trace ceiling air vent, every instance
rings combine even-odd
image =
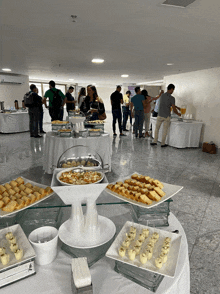
[[[166,1],[161,4],[163,5],[172,6],[184,8],[191,4],[192,3],[196,1],[194,0],[166,0]]]

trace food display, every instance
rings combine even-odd
[[[181,236],[170,232],[134,223],[127,221],[124,226],[107,252],[106,255],[108,257],[133,266],[172,277],[175,275],[175,271],[178,259],[179,252],[181,243]]]
[[[103,124],[106,122],[102,120],[94,120],[92,121],[88,121],[85,123],[90,124]]]
[[[93,171],[84,171],[80,172],[69,169],[66,171],[62,172],[58,174],[58,178],[60,182],[71,185],[82,185],[91,184],[99,182],[103,179],[103,174],[99,172]]]
[[[100,132],[102,130],[100,129],[90,129],[89,132]]]
[[[13,180],[10,182],[3,185],[0,185],[0,208],[3,213],[0,215],[2,216],[6,215],[4,213],[9,213],[14,212],[27,207],[27,206],[35,204],[37,201],[41,200],[45,197],[50,195],[54,192],[53,191],[50,187],[45,187],[45,185],[43,189],[42,185],[38,186],[37,184],[33,182],[31,183],[27,181],[21,177],[16,178],[18,179]]]
[[[84,159],[74,160],[70,159],[66,161],[67,162],[61,164],[62,169],[63,168],[76,167],[80,166],[87,167],[96,167],[100,165],[100,163],[96,160],[92,158],[88,158],[90,157]]]
[[[63,132],[61,133],[66,132],[71,132],[73,130],[69,129],[61,129],[59,130],[57,131],[59,132]]]
[[[173,196],[179,192],[183,187],[178,186],[160,182],[159,180],[150,177],[145,175],[137,174],[139,173],[133,173],[130,177],[114,183],[109,184],[106,188],[106,192],[120,199],[145,208],[150,208],[159,204],[160,203],[165,201]]]
[[[66,121],[55,120],[50,123],[53,125],[65,125],[69,123],[70,122]]]

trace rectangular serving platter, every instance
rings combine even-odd
[[[166,276],[173,278],[175,276],[175,272],[178,260],[180,249],[182,236],[178,234],[173,233],[159,229],[150,227],[143,225],[127,221],[110,247],[106,253],[106,256],[112,259],[119,261],[123,263],[128,264],[132,267],[134,267],[149,271]],[[131,226],[135,227],[137,230],[136,238],[133,242],[134,244],[137,239],[137,236],[141,233],[142,229],[148,229],[150,233],[148,237],[144,242],[141,249],[140,253],[142,253],[148,242],[153,233],[156,232],[159,234],[159,238],[158,242],[154,245],[153,255],[151,259],[147,261],[147,263],[143,265],[140,261],[139,256],[140,255],[136,256],[135,260],[131,261],[128,256],[126,250],[126,254],[123,258],[119,255],[118,251],[126,237],[126,233],[128,234]],[[160,269],[155,266],[155,260],[160,254],[163,242],[166,237],[171,237],[170,249],[167,262],[163,264],[162,268]]]
[[[4,266],[0,261],[0,270],[1,278],[3,278],[3,272],[15,266],[17,266],[24,263],[24,262],[29,261],[34,258],[36,257],[35,252],[28,240],[22,229],[19,224],[17,224],[0,230],[0,247],[5,247],[6,249],[6,253],[10,255],[10,260],[8,264]],[[8,241],[6,240],[5,235],[5,234],[11,231],[16,238],[16,242],[18,245],[18,249],[23,249],[23,256],[21,260],[17,261],[14,254],[10,249],[10,245]]]
[[[48,198],[54,194],[54,192],[52,192],[52,193],[33,203],[29,205],[18,210],[14,210],[13,212],[8,212],[2,211],[0,208],[0,218],[3,217],[11,216],[12,215],[26,209],[35,205],[39,203]],[[24,184],[29,183],[31,183],[34,187],[35,185],[41,188],[45,188],[48,186],[40,184],[27,179],[23,177],[21,178],[24,180]],[[6,183],[2,184],[0,185],[5,185]],[[11,183],[9,182],[8,182],[9,184]],[[15,180],[14,178],[13,180]]]
[[[141,202],[138,202],[136,201],[120,195],[118,193],[114,192],[107,188],[104,190],[108,193],[114,196],[123,201],[125,201],[138,206],[145,208],[151,208],[155,206],[159,205],[165,201],[169,199],[175,195],[184,188],[183,187],[183,186],[174,185],[162,182],[161,182],[164,186],[164,188],[162,189],[166,194],[166,195],[162,197],[160,201],[153,201],[152,199],[152,204],[148,205]],[[131,178],[131,177],[133,174],[137,174],[140,175],[140,174],[136,172],[129,176],[128,176],[123,179],[119,179],[118,181],[123,181],[126,179]],[[115,183],[110,183],[113,184]]]

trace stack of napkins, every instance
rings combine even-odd
[[[91,276],[86,257],[81,257],[83,258],[73,258],[72,261],[72,266],[73,280],[76,287],[76,288],[80,288],[85,287],[91,285]]]

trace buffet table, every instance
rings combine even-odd
[[[3,133],[13,133],[29,131],[29,116],[28,112],[16,112],[12,113],[0,113],[0,132]]]
[[[79,138],[67,137],[62,137],[58,136],[55,132],[47,132],[44,150],[44,155],[43,168],[47,174],[52,174],[55,167],[57,167],[57,163],[59,158],[62,154],[64,152],[69,148],[77,145],[81,145],[88,146],[99,154],[103,161],[104,168],[107,168],[109,172],[111,169],[111,159],[112,147],[109,133],[105,133],[100,136],[96,137]]]
[[[165,143],[173,147],[180,148],[195,147],[199,147],[201,132],[203,124],[202,122],[194,121],[190,122],[190,123],[178,121],[175,119],[171,119],[170,128],[169,128],[167,137]],[[155,131],[157,118],[155,117],[151,117],[152,129],[152,137],[154,138]],[[158,141],[160,141],[160,143],[162,139],[163,123],[159,131]]]
[[[1,294],[10,294],[14,292],[18,294],[29,293],[35,294],[42,293],[52,294],[66,293],[64,294],[72,293],[71,286],[71,256],[62,251],[59,243],[57,258],[51,264],[43,266],[35,265],[36,271],[36,275],[7,286],[1,289]],[[154,293],[127,279],[114,271],[114,260],[104,257],[94,264],[90,269],[92,280],[94,294],[125,294],[151,294]],[[189,264],[188,253],[188,248],[186,236],[181,225],[175,216],[171,213],[169,217],[170,226],[162,229],[172,231],[178,229],[180,234],[182,235],[182,240],[176,273],[174,278],[164,277],[156,292],[158,294],[190,294],[190,288]],[[106,205],[98,205],[98,211],[100,215],[104,215],[113,220],[117,228],[117,234],[127,220],[132,220],[129,208],[130,204],[124,204],[116,202]],[[63,213],[68,219],[69,207],[63,207]],[[41,215],[41,209],[30,209],[30,215],[35,214],[34,210],[38,210],[39,215]],[[25,230],[25,226],[19,221],[26,234],[30,234]],[[48,206],[47,213],[55,209]],[[37,220],[35,226],[43,226]]]

